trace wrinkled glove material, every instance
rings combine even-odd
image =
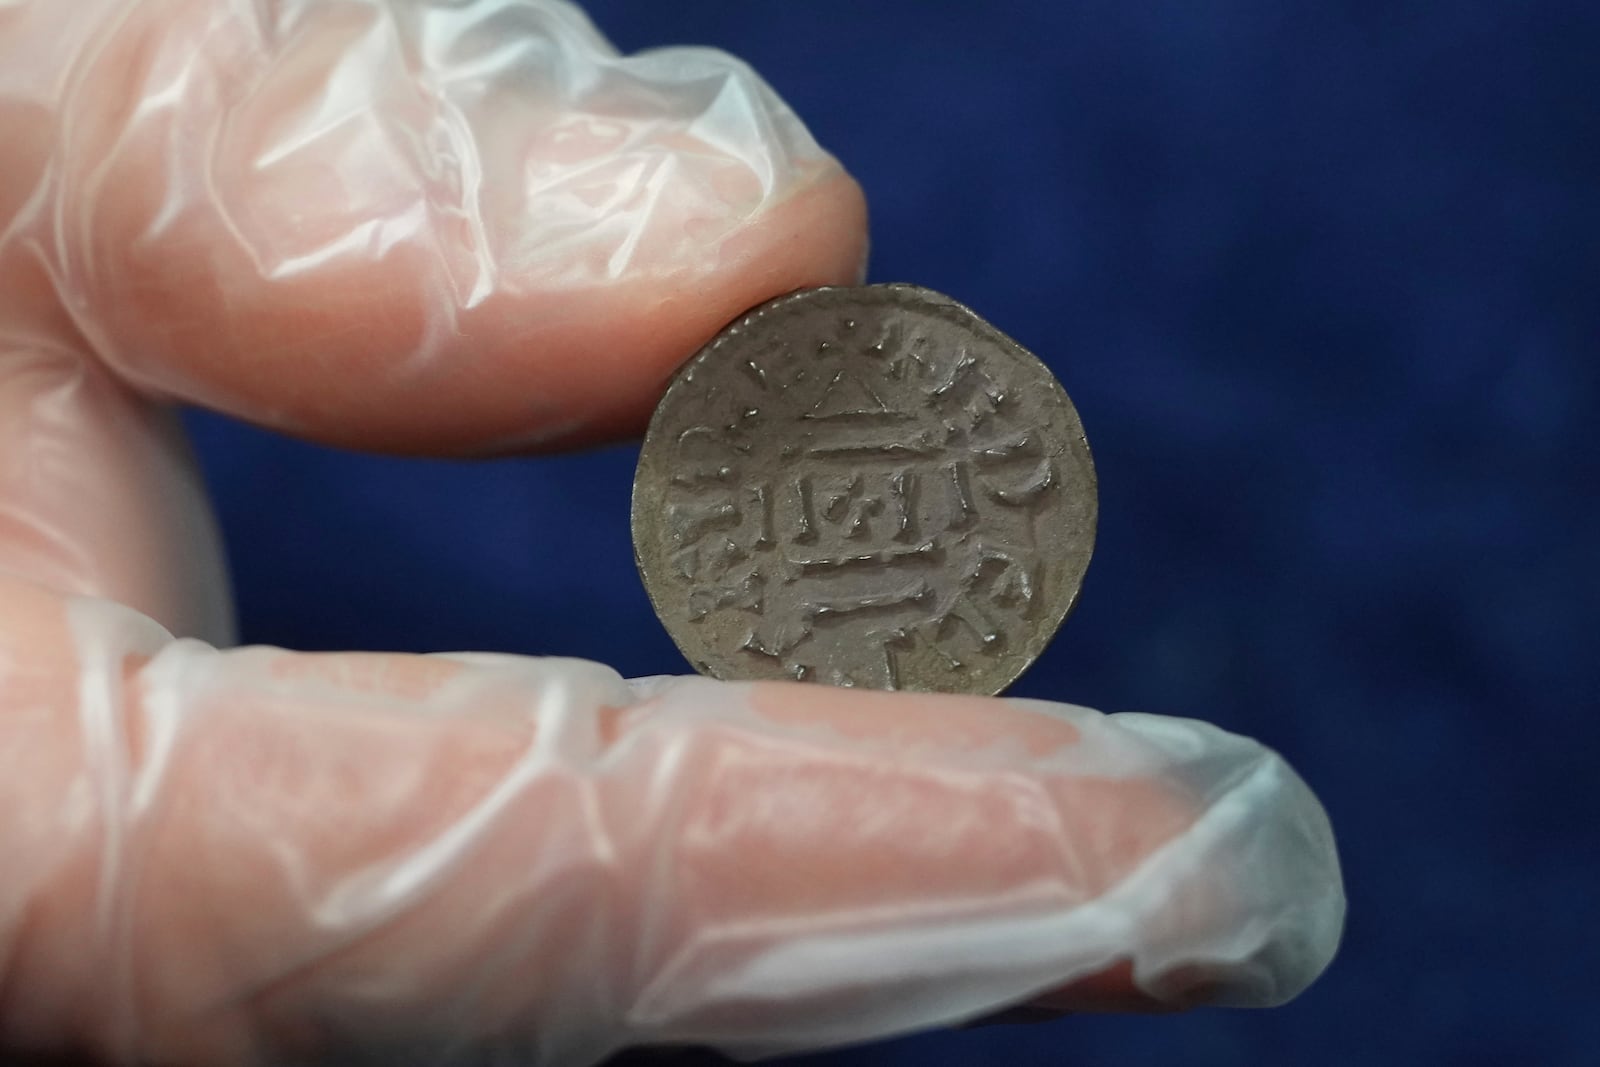
[[[0,695],[0,1040],[7,1048],[89,1052],[110,1063],[593,1063],[629,1044],[693,1042],[751,1056],[846,1043],[974,1018],[1119,967],[1154,1002],[1276,1005],[1308,985],[1334,955],[1345,911],[1336,853],[1323,808],[1269,749],[1197,722],[1035,703],[931,697],[911,716],[895,697],[690,679],[629,682],[593,663],[503,656],[313,656],[265,648],[232,649],[225,571],[199,483],[169,414],[129,395],[204,403],[295,432],[315,403],[264,405],[285,371],[263,359],[259,382],[204,373],[263,302],[327,316],[328,332],[368,267],[416,257],[412,286],[367,297],[392,302],[396,333],[372,339],[391,387],[446,391],[463,370],[441,354],[461,331],[496,331],[495,308],[529,288],[563,294],[573,315],[638,276],[673,272],[685,257],[737,256],[742,226],[831,163],[773,92],[735,59],[701,48],[619,57],[574,7],[545,0],[277,2],[0,2],[0,126],[11,140],[0,191],[0,527]],[[228,234],[188,277],[166,278],[158,264]]]

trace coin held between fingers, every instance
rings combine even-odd
[[[917,286],[882,285],[803,290],[758,306],[731,325],[678,371],[654,414],[640,457],[633,498],[634,551],[649,595],[667,631],[698,671],[724,679],[787,679],[850,686],[991,695],[1005,689],[1042,652],[1075,602],[1093,546],[1097,508],[1095,473],[1079,416],[1060,384],[1037,358],[956,301]]]

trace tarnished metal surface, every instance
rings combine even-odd
[[[953,300],[915,286],[807,289],[747,312],[681,369],[656,410],[642,450],[633,495],[633,531],[638,564],[653,604],[672,637],[698,671],[720,678],[783,678],[876,688],[992,694],[1002,691],[1038,656],[1074,603],[1091,554],[1097,512],[1095,474],[1079,417],[1061,386],[1035,357]]]

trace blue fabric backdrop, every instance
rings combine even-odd
[[[590,9],[622,47],[712,42],[749,57],[862,179],[875,210],[874,280],[911,280],[960,297],[1047,359],[1075,398],[1088,429],[1103,486],[1100,544],[1079,609],[1018,693],[1201,717],[1261,738],[1287,755],[1325,799],[1342,842],[1352,911],[1344,952],[1323,981],[1287,1009],[1160,1018],[1087,1018],[921,1037],[798,1061],[808,1065],[1337,1064],[1574,1064],[1599,1062],[1596,809],[1597,457],[1583,439],[1596,402],[1600,228],[1600,4],[1257,0],[775,3],[612,1]],[[310,648],[490,649],[600,657],[631,675],[683,670],[632,569],[627,516],[633,450],[467,467],[332,454],[198,415],[193,422],[230,541],[246,639]]]

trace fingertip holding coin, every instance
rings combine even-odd
[[[672,817],[695,829],[674,867],[695,890],[696,914],[703,923],[749,932],[800,919],[821,938],[849,933],[850,963],[827,957],[857,979],[880,964],[871,945],[880,934],[910,954],[907,973],[873,971],[886,989],[929,967],[963,982],[985,974],[994,982],[972,997],[970,1018],[987,1020],[1002,1005],[1029,1005],[1034,1016],[1101,1011],[1166,1012],[1207,1004],[1267,1007],[1292,998],[1324,969],[1336,948],[1343,909],[1336,855],[1324,812],[1282,759],[1259,745],[1196,721],[1101,713],[1074,706],[935,693],[910,700],[892,693],[769,682],[727,684],[691,677],[642,684],[623,731],[638,745],[666,746],[696,783],[692,801],[675,806]],[[897,916],[887,932],[860,925],[866,915]],[[930,943],[913,951],[910,930]]]
[[[663,626],[698,672],[726,681],[819,683],[856,690],[827,695],[784,683],[737,687],[759,721],[810,745],[813,776],[846,782],[860,755],[880,760],[872,789],[916,793],[917,819],[902,835],[965,858],[955,871],[921,864],[922,886],[950,877],[962,893],[1002,870],[1030,885],[1042,878],[1090,908],[1069,910],[1080,967],[1026,1001],[1035,1016],[1077,1011],[1170,1011],[1204,1003],[1269,1005],[1291,998],[1328,964],[1342,928],[1343,896],[1331,831],[1317,800],[1275,753],[1201,723],[1139,715],[1111,715],[1031,700],[981,700],[1002,693],[1041,653],[1075,604],[1095,541],[1097,476],[1079,417],[1061,384],[1036,357],[951,298],[911,285],[798,290],[745,312],[678,370],[652,418],[635,477],[631,515],[638,570]],[[834,833],[831,850],[849,856],[850,878],[871,870],[897,885],[878,845],[851,852]],[[854,826],[854,812],[823,804],[829,827]],[[717,782],[733,792],[778,788],[765,779]],[[869,689],[923,692],[911,716],[905,703]],[[713,699],[689,682],[667,684],[678,698]],[[1049,867],[1057,853],[1076,857],[1067,871]],[[881,802],[861,819],[882,823]]]

